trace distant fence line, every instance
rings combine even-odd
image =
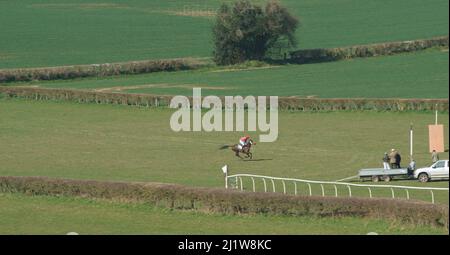
[[[355,111],[362,110],[385,111],[428,111],[437,110],[443,112],[448,112],[449,108],[449,99],[388,99],[366,98],[308,98],[286,97],[279,97],[279,109],[284,110],[307,111]],[[141,94],[116,93],[110,92],[102,92],[87,90],[24,87],[8,86],[0,86],[0,95],[11,98],[16,97],[37,100],[61,100],[82,103],[111,104],[131,105],[147,107],[168,107],[173,96],[163,95]],[[193,98],[189,97],[191,102]],[[225,97],[222,97],[222,103]]]
[[[229,179],[235,179],[235,188],[240,189],[242,192],[244,189],[242,178],[245,177],[252,179],[252,191],[256,193],[256,186],[255,177],[263,181],[264,191],[265,192],[271,191],[276,193],[276,188],[275,181],[281,181],[283,188],[283,194],[287,194],[286,182],[292,182],[294,185],[294,190],[293,194],[297,196],[298,192],[297,183],[306,183],[308,187],[309,193],[309,197],[313,195],[311,184],[319,184],[321,188],[321,195],[322,197],[326,196],[325,192],[324,185],[332,185],[334,188],[334,196],[338,198],[338,191],[337,186],[344,186],[348,188],[348,192],[345,196],[352,197],[352,191],[351,187],[362,187],[366,188],[370,198],[373,198],[372,189],[381,189],[385,188],[390,189],[391,193],[391,198],[395,199],[395,190],[404,190],[406,194],[406,197],[409,201],[410,197],[409,190],[423,190],[430,191],[431,201],[434,205],[435,201],[434,191],[444,191],[449,192],[449,188],[421,187],[404,186],[394,185],[375,185],[357,184],[341,182],[321,181],[306,180],[302,179],[288,178],[275,177],[258,175],[248,174],[234,174],[226,177],[226,188],[230,187],[228,186]],[[268,186],[266,180],[270,180],[271,184],[271,190]]]

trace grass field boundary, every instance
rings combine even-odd
[[[407,41],[389,42],[373,44],[334,48],[308,49],[301,50],[290,52],[290,58],[288,62],[300,64],[324,62],[336,61],[345,59],[358,58],[363,58],[398,54],[419,51],[437,47],[444,48],[448,48],[449,44],[449,35],[425,39]]]
[[[115,63],[109,63],[85,65],[62,66],[56,67],[29,68],[17,69],[0,69],[0,83],[29,81],[38,80],[62,80],[78,78],[93,77],[103,77],[117,75],[126,75],[147,73],[169,71],[193,70],[203,67],[209,66],[210,62],[205,59],[187,58],[180,58],[178,59],[167,59],[153,60],[135,61]]]
[[[403,99],[395,98],[391,99],[367,98],[309,98],[287,97],[279,97],[279,110],[306,111],[353,111],[360,110],[383,111],[428,111],[437,110],[441,112],[448,112],[449,108],[449,99]],[[46,88],[9,86],[0,86],[0,95],[11,98],[15,97],[36,100],[56,100],[69,101],[81,103],[110,104],[131,105],[145,107],[167,107],[174,96],[164,95],[141,94],[102,92],[89,90]],[[189,98],[192,106],[192,97]],[[224,103],[224,97],[220,98]]]
[[[372,193],[372,189],[390,189],[391,193],[391,198],[395,200],[395,190],[402,190],[406,192],[406,196],[409,201],[410,195],[409,190],[423,190],[430,191],[430,197],[431,203],[435,204],[434,191],[443,191],[449,193],[449,188],[425,187],[400,186],[398,185],[376,185],[358,184],[341,182],[321,181],[309,180],[290,178],[286,178],[267,176],[248,174],[234,174],[236,175],[227,176],[225,182],[226,183],[225,187],[228,188],[228,179],[235,179],[235,188],[240,189],[242,192],[244,189],[242,178],[244,177],[251,178],[252,182],[252,191],[256,192],[255,178],[263,180],[264,186],[264,192],[268,192],[270,190],[267,187],[266,179],[271,181],[272,185],[272,192],[276,192],[275,185],[274,181],[281,181],[283,185],[283,194],[288,194],[288,191],[286,189],[286,182],[294,182],[294,189],[293,194],[297,196],[297,183],[307,183],[309,190],[309,195],[312,196],[313,195],[312,191],[311,184],[319,184],[321,188],[321,196],[324,197],[325,193],[324,185],[330,185],[334,186],[334,196],[338,198],[338,186],[346,186],[348,190],[347,196],[352,198],[352,191],[351,187],[363,187],[368,189],[369,198],[373,199]]]
[[[128,75],[167,71],[193,70],[206,67],[215,66],[209,58],[179,58],[177,59],[171,59],[149,60],[83,65],[62,66],[54,67],[24,68],[12,69],[0,69],[0,83],[18,82],[42,80],[64,80],[77,78],[96,77],[103,77],[117,75]],[[290,52],[290,59],[278,61],[272,61],[279,64],[293,63],[291,64],[302,64],[333,61],[359,57],[370,57],[395,54],[418,51],[436,47],[448,47],[449,38],[448,35],[434,38],[408,41],[379,43],[378,44],[360,45],[337,48],[307,49]]]
[[[0,192],[7,193],[23,193],[33,195],[69,196],[99,199],[107,199],[125,202],[139,202],[148,203],[155,206],[180,210],[193,210],[234,215],[239,214],[256,214],[302,216],[335,217],[343,216],[380,218],[421,225],[430,225],[448,228],[448,206],[415,201],[400,200],[377,198],[372,199],[311,196],[302,196],[286,195],[278,193],[248,192],[215,188],[190,187],[176,184],[133,182],[118,182],[64,179],[43,177],[24,177],[0,176]]]

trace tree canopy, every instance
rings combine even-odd
[[[220,65],[226,65],[240,63],[249,60],[262,60],[270,49],[281,40],[285,41],[284,47],[291,47],[296,46],[297,42],[295,36],[295,32],[300,22],[293,16],[278,1],[272,0],[267,3],[264,9],[261,7],[253,4],[248,0],[239,0],[231,6],[225,3],[219,8],[213,31],[214,45],[215,43],[214,58],[215,62]]]

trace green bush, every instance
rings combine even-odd
[[[375,198],[371,199],[363,198],[345,198],[286,195],[279,193],[244,192],[214,188],[198,188],[172,184],[125,182],[113,182],[82,180],[58,179],[43,177],[0,177],[0,192],[18,192],[33,195],[71,196],[101,199],[111,199],[126,202],[141,202],[172,209],[194,210],[227,214],[258,214],[304,216],[332,217],[347,216],[379,218],[399,221],[404,223],[439,226],[448,228],[448,205],[437,205],[424,202]]]

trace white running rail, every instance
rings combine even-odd
[[[421,187],[406,186],[390,185],[375,185],[357,184],[341,182],[325,181],[316,181],[299,179],[274,177],[268,176],[248,174],[234,174],[236,175],[225,176],[226,188],[228,188],[228,179],[235,179],[235,188],[239,189],[244,191],[243,178],[250,178],[252,182],[252,191],[256,193],[256,187],[255,178],[262,180],[264,188],[264,193],[269,191],[267,180],[269,180],[271,185],[271,191],[276,193],[276,188],[275,181],[281,181],[283,188],[283,193],[286,194],[287,192],[286,186],[286,182],[292,182],[294,185],[294,193],[292,194],[298,195],[297,183],[306,183],[308,187],[308,191],[309,197],[313,195],[311,184],[316,184],[320,185],[321,191],[321,195],[325,197],[325,192],[324,185],[330,185],[334,186],[334,196],[338,198],[338,186],[347,186],[347,193],[349,197],[352,197],[352,187],[366,187],[368,190],[369,197],[372,198],[372,189],[382,188],[391,189],[391,197],[395,199],[395,190],[404,190],[406,193],[406,198],[410,200],[410,195],[409,190],[426,190],[430,191],[431,197],[431,201],[434,205],[435,201],[434,191],[444,191],[449,192],[449,188]]]

